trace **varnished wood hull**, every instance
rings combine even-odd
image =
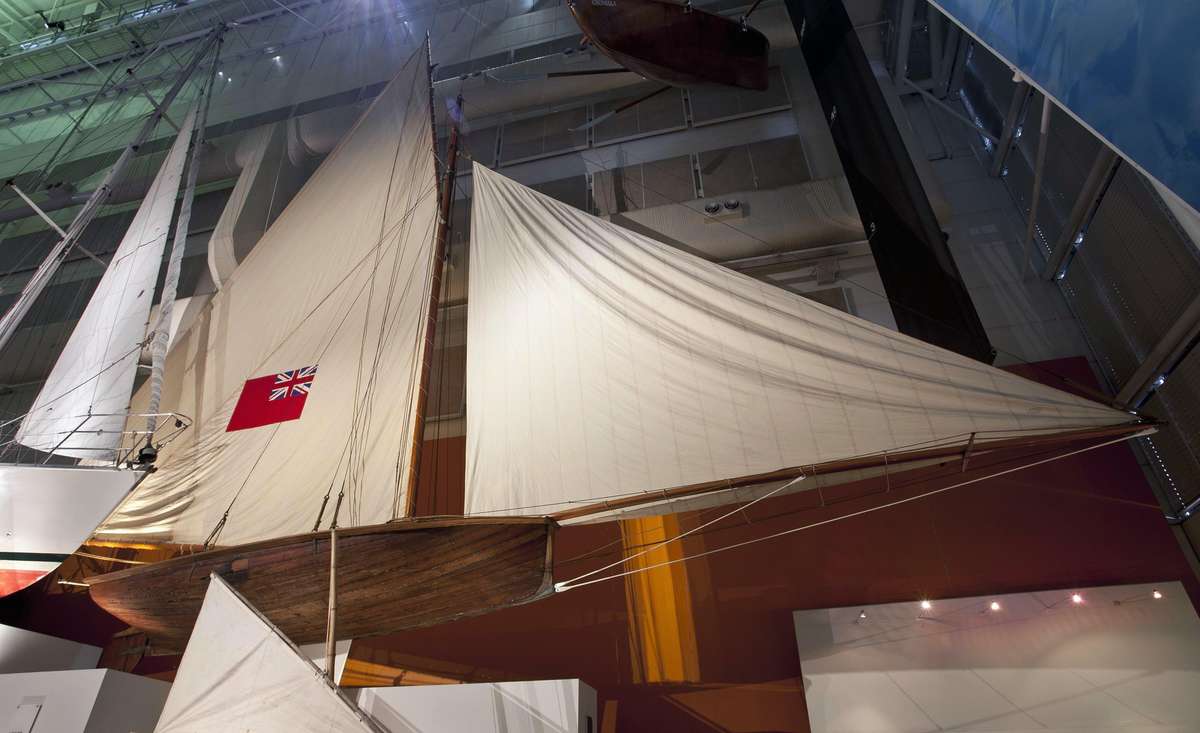
[[[540,518],[502,518],[494,519],[419,519],[337,531],[337,638],[359,638],[427,626],[532,601],[553,592],[551,568],[554,522]],[[297,644],[315,643],[325,638],[329,575],[329,531],[204,552],[89,579],[91,596],[104,610],[148,634],[157,647],[183,650],[200,609],[211,572],[221,575]]]
[[[713,84],[734,86],[754,90],[765,90],[767,86],[769,43],[763,34],[734,20],[696,9],[685,8],[682,3],[665,0],[574,0],[569,4],[572,13],[585,36],[602,52],[629,70],[671,85],[686,86]]]

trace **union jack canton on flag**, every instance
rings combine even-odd
[[[226,432],[247,429],[299,419],[315,379],[318,365],[312,365],[247,380],[231,416]]]

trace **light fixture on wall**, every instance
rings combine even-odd
[[[1142,602],[1148,600],[1160,600],[1165,596],[1159,589],[1153,589],[1148,593],[1143,593],[1127,598],[1113,601],[1113,606],[1119,606],[1127,603]]]
[[[932,603],[928,600],[920,600],[920,606],[923,611],[927,611],[932,610]]]
[[[1071,602],[1076,605],[1082,604],[1084,600],[1082,595],[1078,593],[1071,594]]]
[[[992,601],[989,605],[990,610],[994,612],[999,612],[1001,609],[1001,604],[997,601]]]

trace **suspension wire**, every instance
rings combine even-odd
[[[883,504],[800,526],[682,557],[581,582],[575,582],[595,573],[589,573],[553,585],[556,593],[646,572],[656,569],[740,548],[823,526],[905,504],[1011,473],[1024,470],[1096,449],[1124,442],[1128,437],[1121,437],[1003,470]],[[607,567],[623,563],[624,559]]]
[[[568,586],[578,581],[601,573],[608,569],[645,555],[668,544],[679,541],[729,517],[742,512],[760,502],[765,500],[798,483],[806,477],[800,476],[756,498],[694,528],[676,535],[651,546],[639,552],[578,576],[562,583]]]

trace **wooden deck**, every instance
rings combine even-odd
[[[338,530],[338,638],[358,638],[432,625],[532,601],[552,593],[553,521],[538,517],[481,519],[468,518],[403,520],[382,525]],[[148,634],[157,648],[183,650],[199,613],[211,573],[217,573],[239,591],[297,645],[325,640],[329,566],[329,531],[315,533],[208,551],[89,579],[91,596],[104,610]]]

